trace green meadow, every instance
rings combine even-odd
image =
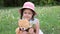
[[[37,15],[35,17],[39,19],[40,23],[40,28],[44,33],[45,34],[60,34],[60,6],[51,6],[49,7],[36,7],[35,10],[37,13]],[[19,7],[6,7],[4,8],[0,8],[0,34],[15,34],[15,30],[18,26],[18,20],[20,17],[18,10],[21,8]]]

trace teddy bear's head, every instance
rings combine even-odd
[[[24,19],[25,20],[19,20],[18,25],[20,28],[28,29],[30,26],[30,24],[28,20]]]

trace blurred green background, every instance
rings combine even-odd
[[[37,13],[37,15],[35,17],[39,19],[40,23],[40,28],[44,33],[45,34],[60,34],[60,0],[0,0],[0,34],[15,34],[15,30],[18,26],[17,22],[18,24],[18,18],[19,20],[20,16],[18,12],[18,11],[22,6],[24,2],[29,1],[33,2],[34,3],[36,7],[35,10]]]

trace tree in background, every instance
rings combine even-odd
[[[29,1],[33,2],[36,6],[41,6],[50,5],[48,6],[56,5],[60,5],[60,0],[0,0],[0,6],[10,7],[9,6],[15,7],[22,6],[24,2]]]
[[[28,0],[4,0],[4,6],[12,6],[13,7],[22,6],[23,3],[27,1]]]
[[[4,1],[2,0],[0,0],[0,6],[3,6]]]

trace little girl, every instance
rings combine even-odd
[[[19,11],[21,15],[21,18],[19,19],[27,19],[30,23],[31,24],[30,29],[28,29],[30,34],[43,34],[43,33],[39,28],[39,20],[36,18],[33,17],[37,14],[36,13],[34,10],[35,7],[33,3],[31,2],[25,2],[22,9],[19,10],[21,11]],[[23,31],[22,34],[27,34],[27,31]],[[17,32],[16,30],[16,34],[19,34]],[[15,29],[18,30],[19,30],[19,28]],[[34,27],[33,28],[33,26],[34,26]]]

